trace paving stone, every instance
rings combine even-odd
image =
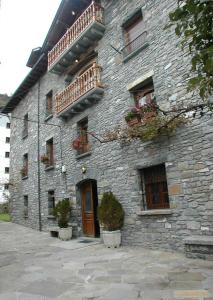
[[[189,298],[195,300],[212,300],[213,262],[198,260],[192,260],[185,258],[183,254],[174,252],[155,250],[150,250],[140,247],[122,247],[113,251],[100,244],[94,244],[88,248],[86,244],[83,248],[75,249],[76,241],[68,241],[66,247],[59,247],[47,233],[39,232],[11,223],[5,224],[0,223],[1,240],[6,242],[0,244],[1,258],[8,257],[6,249],[15,249],[11,255],[13,259],[13,263],[0,268],[0,300],[53,300],[90,300],[126,300],[172,300],[176,299],[183,300],[188,298],[176,298],[174,292],[186,290],[204,290],[208,291],[208,296],[197,298]],[[33,250],[34,254],[25,256]],[[43,255],[34,255],[36,252]]]
[[[176,291],[174,292],[175,298],[182,298],[186,299],[191,298],[199,298],[208,297],[209,295],[208,291],[204,290],[184,290],[180,291]]]

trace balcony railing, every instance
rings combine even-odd
[[[147,44],[147,31],[142,32],[139,36],[129,43],[122,49],[123,55],[124,59],[125,58],[132,53],[135,52],[141,48],[145,45]]]
[[[60,114],[69,107],[73,106],[77,101],[85,95],[85,98],[90,91],[97,89],[103,89],[103,85],[101,83],[101,67],[95,63],[81,75],[63,91],[55,96],[55,100],[56,106],[55,105],[56,114],[58,115]],[[92,97],[91,94],[90,97]]]
[[[104,10],[101,6],[96,3],[92,3],[82,14],[68,30],[55,46],[48,54],[48,69],[51,69],[52,66],[67,49],[69,49],[70,45],[88,28],[91,23],[95,22],[95,21],[99,23],[104,24]]]

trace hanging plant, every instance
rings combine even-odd
[[[41,162],[44,164],[48,164],[49,162],[49,157],[46,155],[42,155],[40,158]]]
[[[28,172],[28,168],[25,166],[21,168],[20,172],[22,177],[26,177]]]
[[[72,145],[73,149],[78,150],[82,148],[82,143],[81,138],[77,138],[73,141]]]

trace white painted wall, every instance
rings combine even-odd
[[[8,143],[6,143],[6,137],[10,137],[10,129],[6,128],[6,124],[9,123],[10,123],[10,121],[8,117],[2,116],[0,114],[0,203],[4,202],[4,201],[8,198],[4,196],[4,194],[9,195],[9,192],[5,190],[4,189],[4,184],[9,182],[9,174],[5,174],[5,167],[9,167],[9,158],[5,158],[5,152],[10,152],[10,144]]]

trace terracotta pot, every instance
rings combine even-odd
[[[142,119],[142,124],[145,124],[151,120],[156,117],[156,112],[147,112],[145,113],[144,114],[144,115]]]
[[[129,125],[130,127],[140,123],[141,122],[140,118],[136,117],[135,117],[131,119],[126,123],[128,123],[128,127]]]

